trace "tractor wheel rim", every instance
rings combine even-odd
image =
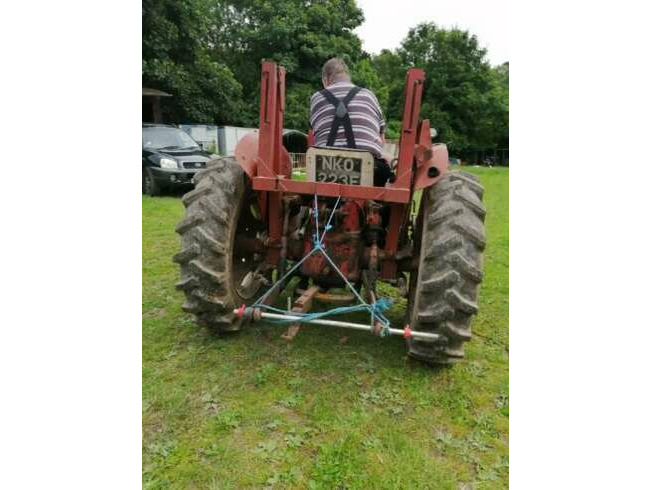
[[[257,294],[262,285],[261,275],[256,271],[265,258],[253,252],[234,249],[232,258],[233,274],[233,281],[237,294],[244,299],[251,299]],[[255,206],[245,206],[242,210],[237,226],[236,236],[243,236],[247,239],[252,240],[256,239],[258,232],[265,230],[264,224],[254,210]]]

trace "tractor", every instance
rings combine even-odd
[[[293,178],[291,158],[282,144],[283,116],[285,105],[285,69],[272,61],[263,61],[261,69],[259,130],[240,139],[233,157],[217,157],[195,176],[195,189],[183,196],[185,215],[175,228],[181,236],[181,250],[173,258],[180,266],[181,279],[175,286],[185,294],[183,310],[195,315],[197,322],[221,333],[237,331],[249,323],[260,321],[288,326],[283,338],[292,339],[303,325],[351,328],[382,336],[393,335],[403,337],[410,357],[432,364],[450,364],[464,358],[463,344],[471,339],[471,319],[478,312],[477,299],[482,276],[482,254],[485,247],[483,188],[474,174],[450,170],[447,146],[432,143],[429,120],[418,120],[425,74],[418,67],[407,70],[398,157],[389,162],[394,176],[384,187],[373,186],[373,155],[351,148],[313,146],[313,132],[306,156],[306,179]],[[379,296],[377,286],[379,281],[393,285],[408,302],[405,319],[395,328],[384,313],[391,301]],[[348,313],[367,311],[368,324],[345,321]],[[282,291],[290,292],[288,305],[277,306]]]

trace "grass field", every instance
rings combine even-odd
[[[466,347],[466,361],[449,368],[434,369],[407,359],[402,338],[381,339],[362,332],[305,326],[291,344],[280,339],[281,327],[255,325],[237,334],[218,338],[195,326],[190,316],[181,311],[182,296],[172,288],[178,277],[178,267],[170,259],[180,246],[174,227],[184,211],[179,197],[143,198],[143,483],[145,488],[345,488],[356,489],[429,488],[433,489],[508,488],[508,169],[471,168],[486,188],[488,246],[485,252],[485,276],[480,295],[480,311],[473,323],[474,338]],[[404,299],[390,311],[391,322],[401,326]]]

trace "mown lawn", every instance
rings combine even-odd
[[[362,332],[306,326],[291,344],[280,339],[281,327],[255,325],[237,334],[219,338],[195,326],[190,315],[181,311],[182,296],[172,288],[179,273],[171,258],[180,245],[173,228],[184,212],[179,197],[143,198],[143,483],[146,488],[344,488],[354,489],[407,488],[507,488],[508,476],[508,169],[471,168],[486,188],[488,246],[485,253],[485,277],[480,296],[480,312],[473,324],[474,338],[466,347],[466,361],[451,368],[434,369],[407,359],[402,338],[380,339]],[[399,326],[404,300],[391,309],[390,319]]]

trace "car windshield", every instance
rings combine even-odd
[[[152,149],[184,149],[197,148],[198,144],[186,133],[180,129],[169,127],[144,127],[142,130],[142,142],[143,148]]]

